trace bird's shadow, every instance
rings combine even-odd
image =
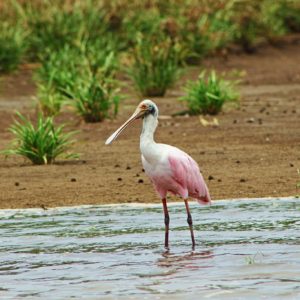
[[[168,249],[166,249],[161,255],[161,256],[157,261],[157,266],[165,268],[172,268],[177,270],[186,269],[193,269],[208,268],[209,266],[207,260],[213,259],[214,255],[213,250],[211,249],[200,251],[193,250],[188,252],[180,253],[175,253]],[[200,262],[203,261],[203,263]]]

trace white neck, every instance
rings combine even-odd
[[[140,138],[140,143],[154,143],[154,133],[158,124],[157,116],[152,116],[154,115],[150,114],[143,118],[143,125],[142,132]]]
[[[146,116],[145,116],[143,120],[143,127],[140,139],[140,149],[143,157],[148,163],[153,164],[154,164],[160,159],[161,155],[157,148],[157,145],[154,140],[154,133],[158,124],[157,115],[157,114],[154,115],[150,114]]]

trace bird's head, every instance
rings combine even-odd
[[[137,119],[144,118],[151,115],[156,118],[158,117],[158,109],[156,105],[153,101],[147,99],[140,102],[132,116],[122,125],[106,140],[105,144],[107,145],[114,141],[125,128],[132,122]]]
[[[158,117],[158,108],[154,102],[150,100],[146,99],[147,100],[144,100],[139,104],[137,109],[139,109],[144,112],[141,117],[142,118],[147,117],[145,116],[151,115],[155,117]]]

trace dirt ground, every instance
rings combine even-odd
[[[296,169],[300,167],[300,44],[297,40],[280,47],[266,47],[251,56],[244,54],[231,55],[226,58],[211,58],[206,60],[204,66],[220,71],[241,70],[247,73],[240,88],[241,96],[240,108],[227,108],[218,117],[219,127],[205,126],[201,124],[198,116],[183,116],[171,117],[172,114],[184,110],[184,104],[176,100],[183,95],[182,87],[186,79],[196,79],[201,67],[189,67],[181,80],[168,93],[165,98],[152,98],[158,104],[162,117],[156,135],[157,141],[174,145],[189,153],[199,164],[210,190],[213,200],[233,198],[294,196],[300,193],[296,186],[300,179]],[[59,121],[68,122],[71,129],[80,129],[74,151],[82,154],[79,160],[67,161],[62,160],[53,165],[43,166],[34,166],[20,157],[0,157],[0,208],[47,207],[73,205],[136,202],[156,202],[160,201],[142,170],[139,148],[139,134],[142,126],[139,121],[120,136],[116,142],[109,146],[103,145],[106,138],[132,113],[140,99],[132,90],[130,82],[125,82],[126,97],[120,108],[120,113],[116,120],[110,120],[97,124],[83,124],[78,117],[66,111],[58,117]],[[35,110],[32,98],[35,92],[34,84],[31,79],[32,74],[31,67],[23,66],[19,72],[1,79],[0,108],[0,150],[7,147],[12,137],[7,130],[12,121],[15,109],[33,115]],[[171,197],[172,202],[177,198]]]

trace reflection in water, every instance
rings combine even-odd
[[[157,259],[157,264],[159,267],[163,267],[174,268],[177,270],[188,268],[189,269],[208,268],[207,264],[201,266],[201,262],[199,266],[195,263],[199,260],[207,260],[213,258],[213,254],[212,250],[200,251],[201,252],[196,251],[192,251],[188,253],[176,254],[169,251],[171,250],[166,250],[166,251],[162,253],[162,258]]]
[[[170,299],[196,299],[300,299],[300,202],[296,199],[285,200],[241,201],[224,201],[215,203],[209,207],[201,207],[196,204],[191,206],[193,213],[195,233],[198,244],[195,251],[191,251],[191,245],[185,218],[184,208],[181,204],[171,205],[169,209],[172,218],[170,251],[163,251],[164,228],[161,221],[161,205],[132,206],[132,205],[84,207],[42,210],[0,210],[0,299],[17,299],[21,298],[36,299],[129,299]]]

